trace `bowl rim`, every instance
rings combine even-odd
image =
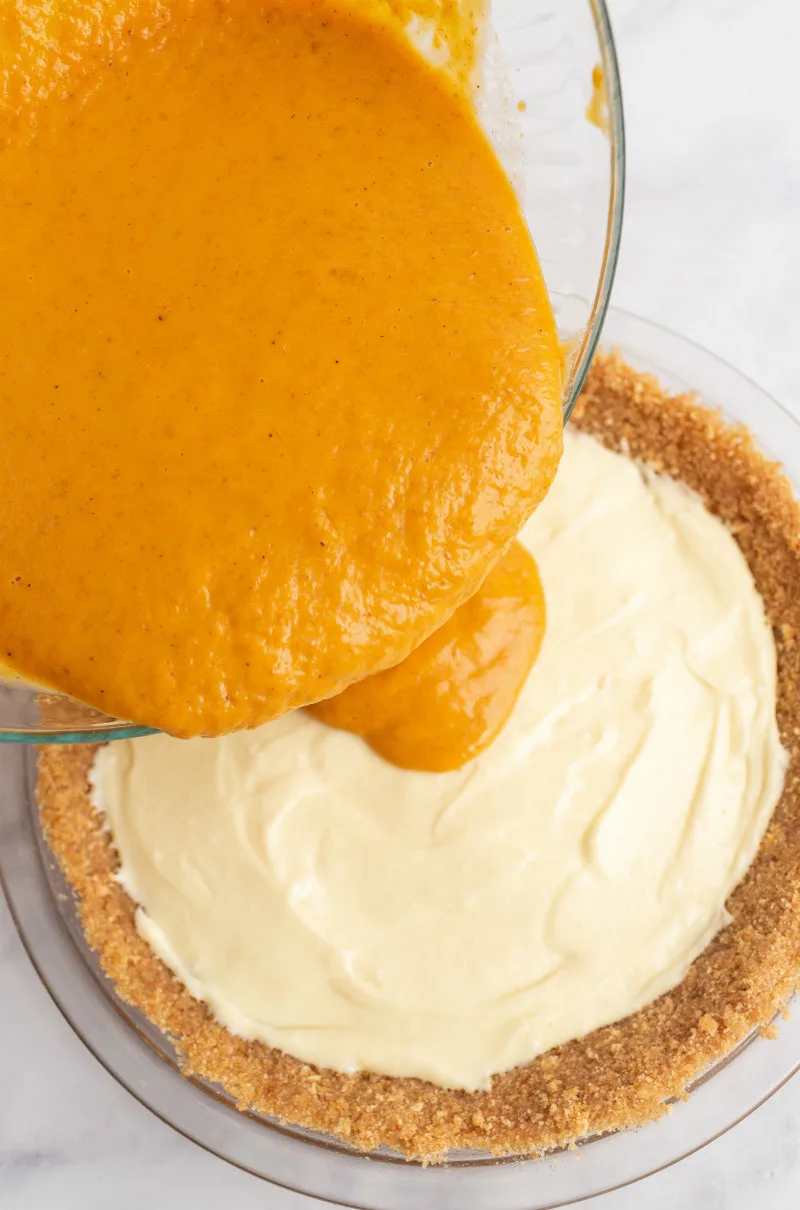
[[[588,322],[576,354],[575,365],[568,395],[564,402],[564,420],[568,420],[582,388],[597,347],[610,303],[620,252],[626,188],[626,137],[621,77],[615,41],[606,0],[588,0],[597,33],[608,109],[608,141],[610,157],[610,199],[602,264]]]

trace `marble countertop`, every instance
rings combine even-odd
[[[610,0],[623,73],[629,140],[629,191],[623,246],[614,303],[678,330],[730,361],[800,416],[800,365],[796,285],[800,280],[800,141],[797,134],[797,54],[800,49],[800,7],[795,0]],[[310,1210],[317,1203],[272,1188],[200,1151],[134,1102],[88,1054],[52,1005],[21,948],[4,903],[0,901],[0,1206],[0,1210],[127,1210],[190,1204],[194,1210],[255,1210]],[[737,1128],[704,1150],[641,1184],[596,1200],[597,1210],[666,1210],[679,1203],[688,1210],[748,1210],[756,1198],[764,1210],[794,1210],[800,1178],[800,1076]]]

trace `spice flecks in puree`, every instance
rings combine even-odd
[[[469,598],[550,484],[561,450],[559,349],[540,268],[514,194],[462,91],[424,62],[389,24],[329,2],[187,2],[154,7],[151,26],[123,7],[113,55],[94,34],[57,89],[31,88],[0,114],[0,402],[6,422],[0,482],[0,655],[17,671],[115,714],[181,735],[212,734],[251,725],[341,691],[351,682],[399,662]],[[3,63],[8,73],[22,71],[23,41]]]
[[[459,768],[488,747],[506,722],[542,645],[546,611],[542,586],[533,556],[518,542],[514,542],[490,573],[477,593],[402,663],[351,686],[340,695],[311,707],[311,712],[323,723],[361,735],[381,757],[402,768],[442,773]]]

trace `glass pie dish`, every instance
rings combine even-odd
[[[568,351],[564,391],[564,415],[568,418],[596,346],[608,303],[620,242],[624,183],[624,139],[621,97],[614,45],[604,0],[493,0],[493,35],[487,54],[485,87],[480,105],[481,118],[515,184],[538,249],[562,338]],[[147,735],[149,729],[131,725],[56,693],[41,694],[22,680],[0,679],[0,743],[66,743]],[[588,110],[602,115],[603,132],[586,119]]]
[[[101,1063],[141,1103],[201,1147],[267,1181],[335,1203],[371,1210],[480,1210],[538,1210],[567,1204],[625,1185],[673,1163],[713,1140],[756,1108],[800,1067],[800,1017],[781,1022],[776,1040],[767,1040],[756,1031],[696,1081],[687,1102],[677,1104],[660,1120],[639,1129],[579,1140],[576,1148],[535,1159],[499,1158],[476,1152],[452,1153],[446,1165],[424,1167],[384,1150],[363,1154],[331,1138],[251,1113],[240,1113],[222,1089],[180,1074],[173,1045],[151,1022],[119,998],[83,937],[74,898],[40,830],[35,800],[36,754],[32,748],[8,747],[0,751],[0,785],[4,800],[0,812],[0,875],[22,940],[47,989],[78,1036]],[[719,406],[727,420],[747,425],[766,454],[780,462],[794,485],[800,484],[800,424],[754,384],[703,349],[661,327],[611,309],[603,341],[636,368],[654,373],[663,384],[674,391],[695,390],[705,403]]]

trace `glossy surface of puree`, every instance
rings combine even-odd
[[[4,421],[0,484],[0,657],[19,672],[119,716],[187,737],[251,726],[328,695],[403,659],[471,595],[551,483],[561,449],[559,347],[538,261],[514,193],[477,122],[466,93],[414,52],[390,20],[319,0],[177,0],[173,5],[59,2],[37,7],[0,0],[0,404]]]
[[[326,724],[361,735],[379,755],[398,767],[433,772],[457,770],[487,748],[505,725],[540,649],[545,630],[545,599],[537,567],[531,553],[515,541],[489,573],[479,591],[401,664],[356,683],[337,696],[310,708],[312,713]]]

